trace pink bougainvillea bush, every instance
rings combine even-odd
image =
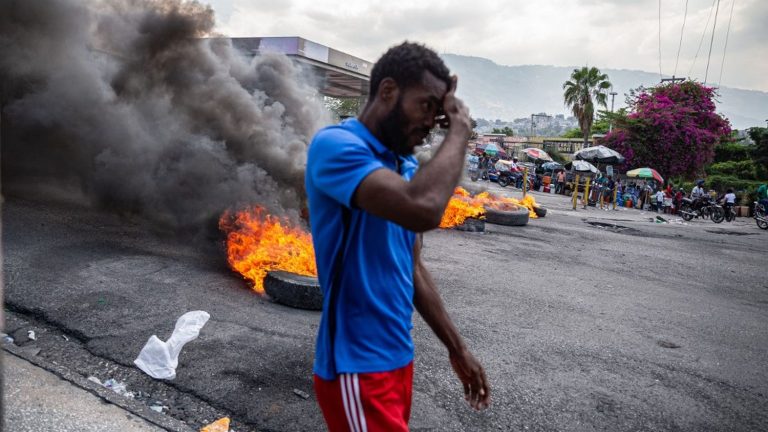
[[[692,81],[686,81],[682,83],[660,85],[650,89],[642,89],[630,95],[629,115],[616,118],[616,128],[605,137],[605,145],[623,154],[626,158],[625,169],[631,169],[641,167],[652,167],[666,177],[683,176],[689,178],[702,174],[704,166],[712,162],[714,155],[714,147],[720,142],[728,139],[731,130],[729,121],[715,112],[714,89]]]

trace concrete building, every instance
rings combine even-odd
[[[315,42],[299,37],[237,37],[231,38],[233,46],[245,53],[253,56],[269,52],[280,53],[309,68],[317,80],[318,91],[325,96],[340,98],[358,98],[367,99],[369,88],[370,73],[373,66],[372,62],[351,55]]]

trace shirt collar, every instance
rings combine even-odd
[[[377,154],[380,154],[390,150],[376,138],[363,123],[356,118],[350,118],[342,122],[342,126],[353,132],[365,140]]]

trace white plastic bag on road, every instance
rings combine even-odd
[[[156,336],[152,335],[141,351],[134,364],[150,376],[157,379],[174,379],[176,375],[175,371],[178,364],[178,358],[182,348],[187,343],[197,338],[202,328],[211,317],[206,311],[192,311],[184,314],[177,321],[171,337],[165,343]]]

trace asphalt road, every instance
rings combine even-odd
[[[492,407],[483,413],[472,412],[465,404],[443,348],[420,318],[415,319],[414,335],[416,351],[412,430],[663,431],[768,430],[768,280],[766,276],[767,234],[748,219],[716,225],[708,221],[662,224],[650,222],[651,213],[636,211],[571,210],[565,197],[535,194],[550,210],[548,216],[522,227],[488,226],[485,234],[443,230],[426,234],[424,256],[460,331],[486,367],[492,386]],[[197,427],[222,415],[230,415],[238,432],[250,430],[301,431],[322,429],[321,415],[312,396],[311,365],[319,313],[289,309],[254,295],[238,277],[227,270],[219,244],[211,239],[193,239],[155,231],[138,219],[67,205],[11,200],[3,204],[3,246],[7,332],[18,336],[17,344],[38,346],[40,355],[85,376],[121,379],[147,403],[161,402],[169,408],[164,412]],[[189,310],[206,310],[212,317],[197,340],[184,347],[174,382],[153,381],[131,364],[151,334],[167,339],[178,317]],[[28,329],[37,329],[37,341],[23,340]],[[294,394],[294,388],[311,394],[308,401]]]

